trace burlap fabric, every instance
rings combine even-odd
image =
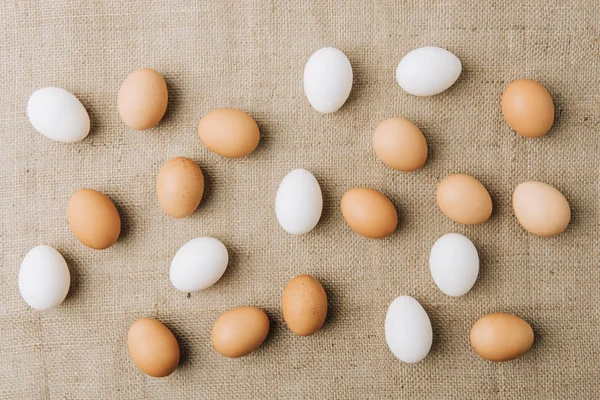
[[[600,149],[600,14],[598,1],[567,0],[518,2],[412,1],[268,1],[40,2],[3,0],[0,4],[0,196],[1,203],[0,334],[0,399],[370,398],[591,399],[600,397],[599,155]],[[29,125],[24,107],[33,90],[52,85],[66,88],[82,100],[92,120],[90,137],[72,145],[46,140]],[[22,257],[36,244],[52,244],[66,257],[72,276],[71,292],[60,308],[44,312],[29,309],[18,293],[17,276]],[[348,103],[337,113],[323,116],[311,108],[303,94],[302,75],[307,57],[323,46],[335,46],[346,52],[354,69],[354,85]],[[68,197],[81,186],[101,190],[115,201],[125,222],[121,239],[107,251],[94,251],[77,242],[65,221]],[[573,217],[568,230],[554,239],[528,235],[518,224],[511,209],[511,192],[519,182],[535,179],[561,189],[571,204]],[[409,49],[433,44],[451,50],[463,61],[463,74],[451,89],[436,97],[420,98],[403,93],[395,81],[395,67]],[[549,136],[529,141],[512,133],[502,118],[499,101],[506,84],[522,76],[536,79],[548,88],[556,103],[556,122]],[[393,357],[385,343],[383,325],[388,304],[398,295],[412,295],[421,302],[431,318],[435,338],[431,354],[420,364],[406,365]],[[151,66],[165,75],[171,97],[167,115],[157,127],[145,132],[132,132],[118,119],[116,93],[129,71]],[[482,360],[469,346],[468,331],[478,317],[493,311],[515,312],[531,323],[537,336],[532,350],[516,362],[492,363]],[[471,237],[481,255],[480,277],[470,294],[450,299],[434,286],[428,267],[428,252],[438,236],[455,231]],[[174,289],[168,279],[169,264],[179,246],[203,234],[221,239],[232,258],[225,276],[212,288],[189,296]],[[314,172],[325,195],[323,217],[314,231],[299,238],[285,233],[277,223],[273,205],[279,181],[292,169],[302,167]],[[247,110],[258,122],[262,135],[259,149],[246,159],[228,160],[210,153],[199,141],[195,128],[202,114],[222,105]],[[183,360],[178,370],[166,379],[152,379],[139,372],[127,355],[126,336],[129,325],[142,315],[158,318],[172,328],[182,346]],[[263,346],[249,357],[232,361],[215,353],[210,344],[210,330],[219,313],[242,304],[263,308],[272,320],[272,331]],[[409,175],[391,170],[376,159],[371,143],[372,132],[379,121],[394,115],[409,118],[422,128],[431,150],[425,168]],[[160,165],[173,156],[193,157],[205,172],[207,186],[200,208],[188,219],[174,220],[162,213],[153,188]],[[307,339],[293,335],[283,324],[279,299],[288,280],[300,273],[312,274],[323,283],[330,300],[330,315],[323,330]],[[390,197],[399,210],[400,222],[397,232],[385,240],[369,240],[349,231],[338,208],[342,193],[355,186],[375,187]],[[452,222],[435,205],[435,186],[446,175],[459,172],[473,174],[489,189],[495,205],[491,220],[470,228]]]

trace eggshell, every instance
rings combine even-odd
[[[546,134],[551,128],[553,124],[555,111],[553,101],[547,89],[536,81],[525,79],[521,79],[511,83],[506,89],[502,97],[501,105],[504,118],[514,131],[524,136],[534,138],[540,137]]]
[[[223,243],[216,239],[211,237],[200,237],[189,241],[178,250],[171,263],[170,270],[170,279],[173,285],[178,290],[186,293],[195,292],[208,288],[217,282],[222,276],[227,268],[228,260],[228,253],[226,248]]]
[[[36,90],[30,97],[27,104],[27,112],[28,118],[32,126],[41,134],[50,139],[61,142],[70,143],[79,141],[87,137],[90,129],[90,121],[89,116],[86,110],[79,100],[71,93],[61,88],[53,87],[47,87]]]
[[[385,338],[388,345],[394,356],[406,363],[416,363],[424,359],[429,352],[432,344],[433,336],[431,323],[427,314],[423,308],[417,300],[409,296],[400,296],[393,301],[389,307],[386,315],[385,324]]]
[[[459,59],[452,53],[445,49],[437,47],[424,47],[413,50],[403,57],[398,66],[396,72],[396,80],[403,90],[415,96],[430,96],[438,94],[446,90],[454,84],[460,75],[462,69],[462,65]]]
[[[281,226],[286,232],[297,235],[310,232],[317,224],[321,216],[323,205],[323,200],[321,190],[318,182],[310,172],[304,169],[295,169],[286,175],[280,184],[276,195],[275,208],[278,221]]]
[[[305,66],[304,73],[304,91],[309,102],[314,109],[322,113],[331,113],[337,111],[347,100],[351,91],[353,82],[353,72],[350,62],[345,54],[337,48],[327,47],[317,51],[310,57]]]
[[[467,293],[474,285],[478,275],[479,269],[479,259],[477,251],[472,242],[466,237],[457,233],[448,233],[437,240],[431,249],[429,261],[431,274],[435,283],[441,291],[450,296],[461,296]]]
[[[149,68],[144,68],[131,72],[123,83],[119,91],[117,105],[119,114],[124,123],[133,130],[145,130],[153,127],[162,119],[166,111],[168,103],[168,91],[166,83],[161,74],[154,70]]]
[[[447,177],[440,182],[436,192],[436,200],[440,209],[447,217],[456,222],[469,225],[482,223],[490,218],[492,211],[492,200],[486,188],[476,179],[468,175],[460,174],[456,174]]]
[[[140,318],[131,325],[128,334],[127,344],[129,353],[136,366],[143,372],[148,375],[154,377],[165,377],[174,372],[178,365],[180,360],[180,350],[177,340],[171,331],[162,323],[154,319],[148,318]]]
[[[534,338],[534,333],[532,328],[526,321],[519,317],[508,313],[492,313],[483,317],[476,322],[471,329],[470,334],[470,341],[473,348],[482,358],[492,361],[506,361],[518,358],[527,352],[533,344]]]
[[[216,321],[213,327],[211,336],[213,346],[217,352],[224,356],[231,358],[236,358],[246,356],[255,350],[263,343],[267,336],[269,331],[269,320],[266,314],[261,310],[255,307],[250,307],[246,306],[233,309],[222,314]]]
[[[257,147],[260,140],[260,134],[258,126],[252,117],[243,111],[227,108],[221,108],[210,112],[201,119],[198,125],[198,134],[203,144],[211,151],[219,155],[230,158],[238,158],[247,156],[253,152]]]
[[[70,273],[66,262],[61,254],[55,248],[45,245],[40,245],[33,248],[27,253],[22,262],[19,272],[18,279],[18,283],[20,294],[28,305],[34,309],[45,310],[56,307],[62,303],[66,297],[68,293],[70,285]]]
[[[341,211],[346,222],[353,230],[363,236],[370,238],[383,238],[392,234],[396,229],[398,222],[398,216],[395,207],[389,199],[379,191],[373,189],[360,187],[349,190],[342,198],[341,203]]]
[[[376,154],[380,160],[390,167],[405,172],[414,171],[422,167],[426,161],[428,152],[427,143],[420,129],[413,123],[407,119],[399,118],[390,118],[380,123],[374,131],[373,140],[373,144]]]
[[[200,204],[204,191],[204,177],[201,169],[193,160],[183,157],[176,157],[166,162],[160,170],[156,180],[156,190],[159,202],[164,212],[168,215],[175,218],[183,218],[192,214]]]
[[[522,183],[515,189],[512,199],[514,212],[517,219],[522,226],[529,232],[535,235],[542,236],[553,236],[557,235],[565,230],[570,222],[571,212],[570,207],[568,202],[561,192],[551,186],[541,182],[531,181]]]
[[[88,247],[95,249],[105,249],[113,245],[117,240],[120,234],[121,226],[121,222],[119,214],[114,204],[107,196],[102,193],[92,189],[80,189],[72,195],[68,203],[67,210],[68,223],[72,232],[78,240]]]
[[[284,319],[289,329],[298,335],[303,336],[308,336],[318,331],[324,323],[327,315],[327,296],[321,284],[315,279],[308,275],[301,275],[292,279],[285,288],[282,297],[282,310]]]

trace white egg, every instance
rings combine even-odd
[[[337,111],[346,101],[352,89],[353,78],[352,67],[347,57],[343,52],[336,48],[330,47],[326,47],[315,52],[309,59],[306,64],[304,71],[304,89],[308,100],[314,109],[322,113],[331,113]]]
[[[403,57],[398,66],[396,72],[396,80],[403,90],[411,94],[418,96],[430,96],[438,94],[444,91],[453,85],[459,77],[462,70],[462,65],[460,60],[452,53],[445,49],[437,47],[423,47],[412,51]]]
[[[431,250],[429,262],[430,266],[430,270],[434,281],[441,291],[450,296],[461,296],[467,293],[474,285],[478,275],[479,269],[479,259],[477,251],[472,242],[466,237],[457,233],[450,233],[443,236],[436,241]]]
[[[297,235],[307,233],[313,229],[317,224],[321,216],[323,205],[323,200],[321,190],[318,182],[314,176],[308,171],[304,169],[295,169],[286,175],[280,184],[276,196],[276,216],[281,226],[286,232]]]
[[[66,297],[68,293],[70,285],[70,273],[66,262],[61,254],[55,248],[45,245],[40,245],[31,249],[24,258],[21,265],[18,278],[18,284],[21,295],[27,304],[34,309],[43,310],[54,308],[61,304]]]
[[[216,239],[211,237],[199,237],[188,242],[179,249],[172,260],[170,268],[170,279],[175,288],[185,293],[196,292],[205,289],[213,285],[221,278],[225,271],[228,263],[228,253],[226,248],[223,243]]]
[[[385,337],[388,345],[394,356],[406,363],[415,363],[424,359],[429,352],[432,344],[433,336],[431,323],[426,312],[417,300],[409,296],[400,296],[393,301],[388,309],[385,321]]]
[[[89,116],[86,110],[79,100],[71,93],[63,89],[55,87],[47,87],[35,91],[30,97],[27,104],[27,115],[32,126],[41,134],[53,140],[69,143],[80,141],[88,135],[90,128],[90,121]]]

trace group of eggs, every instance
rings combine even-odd
[[[27,105],[28,118],[35,129],[48,138],[63,142],[76,142],[86,137],[90,128],[89,115],[77,98],[63,88],[47,87],[32,93]],[[22,297],[33,309],[48,309],[58,306],[67,295],[70,284],[69,270],[63,256],[51,246],[40,245],[30,250],[23,260],[19,274],[19,287]],[[346,102],[352,87],[352,68],[346,55],[338,49],[329,47],[316,51],[305,64],[304,89],[309,103],[319,112],[332,113]],[[105,249],[117,242],[121,229],[120,216],[113,202],[101,192],[85,188],[72,194],[67,207],[68,225],[77,239],[92,249]],[[276,193],[275,211],[278,222],[286,232],[296,235],[309,233],[321,219],[323,200],[318,180],[306,169],[294,169],[283,178]],[[215,284],[224,273],[228,263],[228,250],[219,240],[209,237],[191,239],[177,251],[170,266],[170,280],[176,289],[188,293],[202,290]],[[431,96],[442,92],[454,84],[463,69],[460,60],[446,49],[426,47],[409,52],[401,61],[396,71],[397,82],[406,92],[418,96]],[[160,73],[148,68],[133,71],[123,83],[118,95],[118,112],[124,123],[133,130],[148,130],[162,120],[168,104],[168,87]],[[432,329],[428,315],[418,301],[408,296],[400,296],[391,303],[385,321],[386,342],[395,356],[406,363],[418,362],[428,354],[432,343]],[[479,260],[476,248],[467,237],[450,232],[437,240],[430,252],[430,269],[435,284],[448,296],[462,296],[470,290],[478,276]],[[519,184],[513,194],[513,208],[518,221],[530,233],[542,236],[555,236],[565,229],[570,219],[569,203],[559,191],[542,182],[527,182]],[[259,128],[251,116],[240,110],[224,108],[210,111],[198,123],[198,134],[203,144],[214,153],[229,158],[245,157],[255,150],[260,140]],[[471,344],[477,353],[488,360],[501,361],[513,359],[525,353],[533,343],[533,331],[527,322],[513,314],[495,313],[483,317],[471,328]],[[554,106],[548,91],[536,81],[522,79],[509,84],[502,98],[502,111],[511,128],[523,136],[540,137],[551,128],[554,118]],[[204,176],[200,167],[190,158],[176,157],[166,162],[158,172],[156,183],[158,202],[166,214],[175,218],[183,218],[192,214],[200,204],[204,190]],[[135,364],[148,375],[162,377],[173,373],[179,362],[179,346],[175,337],[165,325],[155,319],[141,318],[131,325],[128,335],[128,350]],[[406,119],[390,118],[380,123],[372,134],[375,154],[387,165],[402,172],[416,171],[426,163],[428,148],[424,135],[416,125]],[[224,313],[215,321],[212,332],[212,343],[216,351],[227,357],[241,357],[257,349],[269,334],[269,318],[257,307],[239,307]],[[342,217],[353,231],[368,238],[385,238],[397,230],[398,216],[395,207],[383,193],[371,188],[357,187],[345,193],[340,202]],[[282,293],[282,315],[289,329],[301,336],[311,335],[321,328],[327,316],[327,296],[321,284],[311,276],[301,275],[291,280]],[[456,222],[471,225],[485,222],[492,214],[492,200],[484,186],[474,177],[458,174],[445,177],[437,188],[436,201],[443,214]]]

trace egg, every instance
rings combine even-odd
[[[492,212],[492,200],[486,188],[476,179],[468,175],[460,174],[456,174],[447,177],[440,182],[436,192],[436,200],[440,209],[447,217],[456,222],[469,225],[478,224],[488,220]]]
[[[279,223],[286,232],[297,235],[308,233],[316,226],[320,219],[323,206],[323,199],[319,183],[313,175],[308,171],[304,169],[295,169],[287,174],[281,182],[276,194],[275,206],[276,216]]]
[[[438,94],[446,90],[452,86],[460,76],[462,69],[461,61],[452,53],[445,49],[437,47],[423,47],[414,50],[405,55],[400,62],[396,70],[396,79],[401,88],[410,94],[417,96],[430,96]]]
[[[253,152],[258,146],[260,139],[260,134],[258,126],[253,118],[245,112],[239,110],[227,108],[220,108],[207,113],[200,121],[197,128],[199,136],[203,144],[211,151],[219,155],[230,158],[238,158],[247,156]]]
[[[216,283],[223,275],[227,267],[229,257],[227,250],[223,243],[217,239],[210,237],[200,237],[189,241],[180,248],[175,255],[171,263],[170,270],[170,280],[174,287],[180,291],[187,293],[195,292],[206,289]]]
[[[86,246],[95,249],[105,249],[113,245],[119,237],[121,228],[121,220],[118,212],[114,204],[107,196],[102,193],[92,189],[80,189],[70,197],[67,207],[67,217],[69,226],[72,232],[78,240]]]
[[[421,131],[416,125],[407,119],[399,118],[391,118],[385,120],[378,125],[374,132],[373,139],[373,144],[377,157],[385,164],[390,167],[400,171],[407,172],[418,170],[423,166],[427,158],[428,149],[426,140]]]
[[[429,263],[432,276],[435,283],[441,291],[450,296],[456,297],[466,294],[473,286],[478,276],[479,268],[479,259],[477,251],[472,242],[466,237],[457,233],[448,233],[438,239],[433,246],[430,253]]]
[[[55,248],[45,245],[40,245],[31,249],[26,255],[23,260],[19,271],[18,280],[18,285],[20,293],[25,302],[32,308],[39,310],[47,310],[56,307],[62,303],[67,296],[70,286],[70,273],[66,262],[61,254]]]
[[[524,320],[518,316],[506,313],[492,313],[483,317],[476,322],[471,329],[470,334],[470,341],[475,352],[485,359],[492,361],[506,361],[518,358],[527,352],[533,344],[534,338],[534,332],[530,325]]]
[[[211,339],[213,346],[217,352],[226,357],[235,358],[246,356],[258,348],[265,340],[269,332],[269,320],[266,314],[258,308],[246,306],[233,309],[222,314],[216,321],[212,329]]]
[[[282,311],[285,322],[289,329],[296,334],[302,336],[309,336],[320,330],[324,323],[327,315],[327,297],[325,291],[319,281],[308,275],[301,275],[294,278],[288,283],[283,292],[282,301]]]
[[[416,363],[424,359],[429,352],[432,344],[433,338],[432,328],[430,320],[426,312],[418,301],[412,297],[408,296],[400,296],[393,301],[388,309],[385,320],[385,338],[388,346],[395,357],[406,363]]]
[[[546,134],[551,128],[553,124],[555,111],[553,101],[547,89],[539,83],[535,81],[527,79],[521,79],[511,83],[506,89],[502,97],[501,106],[504,117],[506,121],[514,131],[523,136],[534,138],[540,137]]]
[[[176,157],[166,162],[159,171],[156,181],[156,190],[159,202],[164,212],[168,215],[175,218],[183,218],[192,214],[200,204],[204,191],[204,178],[203,173],[199,166],[191,159],[183,157]]]
[[[179,345],[176,338],[170,330],[162,323],[154,319],[148,318],[140,318],[133,323],[128,332],[127,344],[129,353],[136,366],[144,373],[153,377],[165,377],[173,373],[179,364],[180,358],[180,352]]]
[[[557,235],[565,230],[570,222],[571,214],[569,203],[562,193],[553,187],[541,182],[531,181],[519,184],[515,190],[512,197],[513,208],[516,218],[525,230],[535,235],[542,236],[553,236]]]
[[[336,111],[343,106],[348,98],[352,88],[353,80],[353,71],[349,60],[343,52],[336,48],[330,47],[318,49],[310,58],[305,65],[303,81],[305,94],[312,107],[319,112],[324,113],[331,113]]]
[[[168,103],[168,91],[166,83],[161,74],[154,70],[149,68],[143,68],[132,72],[127,77],[119,90],[117,104],[119,114],[124,123],[130,128],[134,130],[145,130],[153,127],[162,119],[166,111]]]
[[[360,187],[349,190],[342,198],[340,206],[343,217],[352,230],[361,235],[370,238],[383,238],[392,234],[396,229],[398,222],[398,216],[395,208],[391,201],[379,191],[369,188]]]
[[[71,143],[79,141],[87,137],[90,130],[90,121],[88,113],[80,101],[72,94],[64,89],[56,87],[47,87],[36,90],[30,97],[27,104],[27,115],[31,124],[39,133],[48,138],[60,142]]]

